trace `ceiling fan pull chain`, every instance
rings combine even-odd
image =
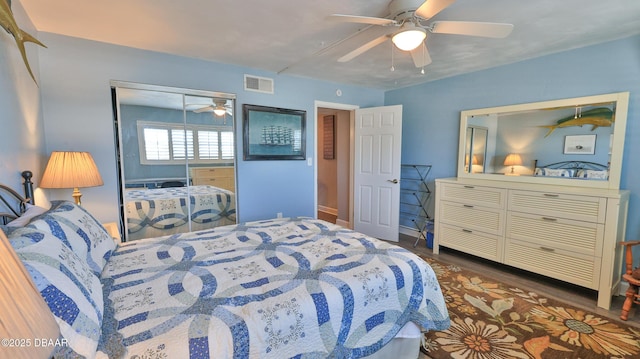
[[[395,71],[394,62],[394,46],[393,42],[389,42],[391,43],[391,64],[390,71],[393,72]]]
[[[423,59],[426,58],[426,44],[424,44],[422,45],[423,55]],[[424,75],[425,74],[424,67],[424,63],[421,69],[421,75]]]

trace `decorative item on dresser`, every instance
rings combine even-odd
[[[629,93],[611,94],[475,110],[462,111],[461,119],[457,178],[436,178],[435,226],[434,253],[438,253],[442,246],[595,290],[598,294],[597,306],[609,309],[612,295],[617,294],[621,283],[623,254],[618,242],[624,241],[630,192],[619,189]],[[595,106],[606,107],[616,121],[605,128],[607,135],[599,137],[603,142],[596,146],[602,149],[596,156],[608,165],[572,160],[571,156],[547,151],[548,143],[537,145],[522,139],[542,139],[545,126],[532,125],[531,121],[548,121],[583,108],[587,109]],[[489,129],[487,149],[488,164],[501,153],[511,153],[514,148],[524,158],[533,159],[543,156],[555,158],[554,164],[539,166],[536,159],[533,169],[522,166],[531,175],[507,176],[495,173],[469,173],[466,166],[464,150],[468,141],[467,127],[480,120]],[[561,143],[564,129],[561,125],[554,134],[548,133],[543,141],[555,141]]]

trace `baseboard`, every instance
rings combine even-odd
[[[417,238],[419,237],[419,231],[414,228],[403,226],[399,226],[399,233],[401,234],[408,235],[412,237]]]
[[[336,224],[341,226],[347,228],[351,229],[352,228],[350,223],[348,222],[350,221],[345,221],[340,219],[336,219]]]
[[[624,296],[629,287],[629,284],[626,282],[621,282],[620,284],[619,282],[618,291],[613,293],[615,294],[613,295]]]
[[[318,211],[319,211],[333,215],[336,215],[336,217],[338,213],[338,209],[320,205],[318,205]]]

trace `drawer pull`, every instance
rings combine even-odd
[[[475,186],[465,185],[464,188],[473,189],[475,188]]]
[[[474,206],[472,205],[468,205],[467,204],[463,205],[464,207],[469,208],[474,208]]]
[[[552,221],[554,222],[558,220],[555,218],[546,217],[542,217],[543,220],[548,221]]]
[[[469,233],[473,233],[472,230],[464,229],[461,230],[464,232]]]
[[[541,250],[549,252],[554,252],[555,250],[556,249],[545,247],[540,247]]]
[[[557,194],[551,194],[546,193],[543,195],[547,197],[551,197],[555,198],[560,196]]]

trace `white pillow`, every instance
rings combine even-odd
[[[536,168],[535,173],[534,175],[539,176],[560,177],[573,177],[574,172],[570,169],[558,169],[540,168]]]
[[[25,212],[19,217],[8,223],[7,226],[12,227],[22,227],[26,225],[30,222],[33,217],[46,213],[47,209],[27,203]]]
[[[578,173],[578,177],[580,178],[595,179],[601,179],[605,180],[608,179],[608,174],[609,176],[608,170],[579,170]]]
[[[94,358],[100,337],[104,310],[104,304],[102,286],[99,279],[77,254],[56,237],[50,233],[29,227],[25,227],[14,230],[9,237],[11,244],[22,261],[59,325],[61,334],[67,341],[72,350],[79,354],[88,358]]]

